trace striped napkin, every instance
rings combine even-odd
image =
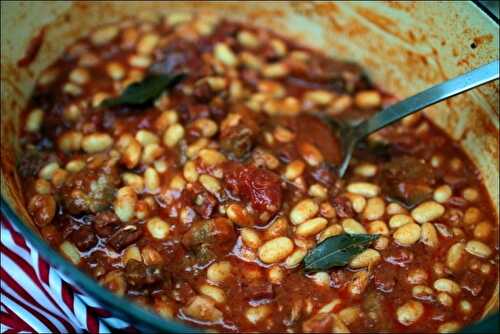
[[[101,308],[99,304],[72,285],[68,279],[51,267],[23,237],[7,219],[2,214],[1,218],[0,271],[0,333],[86,333],[109,333],[116,330],[134,332],[134,328],[122,320],[112,317],[110,313]]]

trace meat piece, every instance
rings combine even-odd
[[[469,203],[464,198],[457,196],[453,196],[449,198],[446,203],[454,207],[462,208],[466,207]]]
[[[222,256],[232,249],[236,239],[236,235],[233,227],[230,221],[225,218],[216,218],[213,219],[195,222],[191,227],[184,235],[182,239],[182,243],[189,251],[179,264],[180,267],[185,269],[195,267],[191,269],[197,271],[203,266],[211,262],[218,256]]]
[[[335,135],[330,126],[317,117],[312,115],[303,114],[295,117],[281,117],[276,120],[282,126],[288,129],[296,135],[295,140],[291,143],[293,147],[294,152],[286,153],[286,155],[291,157],[298,154],[300,151],[300,146],[306,143],[311,145],[318,149],[326,162],[332,165],[339,165],[341,158],[341,143]]]
[[[192,104],[187,107],[188,120],[191,121],[202,118],[209,118],[210,116],[210,109],[208,105],[204,104]]]
[[[395,157],[388,163],[383,165],[378,182],[382,187],[383,192],[387,193],[392,200],[396,200],[400,202],[408,208],[412,208],[426,200],[432,198],[433,187],[435,184],[435,177],[433,168],[427,165],[415,157],[407,156]]]
[[[33,105],[45,111],[42,126],[40,133],[44,139],[48,139],[52,143],[56,142],[58,136],[68,128],[61,122],[61,121],[65,107],[67,106],[72,98],[69,94],[60,94],[56,89],[46,89],[41,91],[36,92],[32,98]]]
[[[259,74],[256,70],[250,69],[243,69],[240,76],[241,76],[242,81],[247,85],[253,88],[257,88],[259,81]]]
[[[208,82],[204,81],[204,82],[198,84],[194,87],[192,95],[198,102],[203,103],[207,103],[217,94],[211,88],[208,83]]]
[[[255,136],[251,129],[247,127],[241,126],[235,126],[224,132],[221,137],[221,148],[226,152],[233,155],[235,158],[240,159],[244,157],[252,150],[254,143]]]
[[[245,107],[238,106],[237,108],[233,108],[231,115],[235,121],[227,122],[222,122],[221,129],[219,140],[220,140],[222,150],[228,153],[228,154],[236,159],[243,159],[250,153],[254,146],[259,132],[259,128],[258,121],[255,114]]]
[[[206,191],[201,191],[194,199],[194,209],[201,217],[205,219],[209,219],[212,215],[217,207],[218,203],[217,199],[213,195]]]
[[[134,288],[138,288],[142,287],[145,283],[146,275],[146,265],[139,261],[132,259],[127,262],[125,270],[125,278],[128,284]]]
[[[51,246],[56,247],[62,242],[62,237],[60,232],[56,226],[51,224],[49,225],[43,226],[40,230],[42,236],[44,240],[46,240]]]
[[[223,100],[219,99],[213,99],[211,103],[209,110],[211,119],[219,123],[226,117],[227,113],[226,105],[224,104]]]
[[[199,55],[197,45],[193,42],[186,39],[175,39],[172,43],[168,43],[166,47],[162,49],[157,61],[150,67],[150,72],[163,74],[182,73],[186,73],[194,75],[203,75],[202,69],[203,65],[203,60]]]
[[[227,162],[224,167],[225,173],[225,187],[235,196],[239,197],[245,201],[249,201],[254,209],[258,211],[263,211],[267,210],[272,213],[276,212],[281,208],[282,200],[282,193],[280,177],[276,174],[266,169],[260,169],[252,165],[245,165],[232,162]]]
[[[63,206],[72,214],[78,214],[91,212],[96,213],[104,210],[110,206],[114,198],[114,194],[117,186],[120,182],[120,180],[117,169],[114,167],[97,170],[86,168],[76,173],[70,175],[62,189]]]
[[[191,258],[191,262],[190,266],[195,266],[197,267],[204,266],[214,260],[218,256],[213,249],[217,249],[215,245],[208,244],[204,243],[193,247],[193,255]],[[220,252],[221,256],[225,251]],[[229,247],[224,249],[229,250]]]
[[[81,251],[87,251],[93,247],[97,244],[97,240],[96,236],[94,232],[90,226],[83,225],[77,230],[72,233],[70,237],[77,248]]]
[[[315,181],[319,182],[328,187],[331,187],[335,181],[336,180],[336,176],[335,169],[333,165],[329,163],[325,163],[311,171],[311,175],[314,179]]]
[[[350,279],[348,274],[343,270],[342,269],[333,271],[332,272],[330,276],[331,278],[331,283],[332,287],[337,289],[341,289],[348,283]]]
[[[183,260],[181,264],[183,268],[208,264],[218,256],[227,253],[233,247],[236,237],[232,224],[226,218],[218,218],[207,220],[195,222],[189,230],[184,235],[182,239],[183,245],[191,251]]]
[[[115,232],[117,228],[121,225],[121,223],[117,215],[113,211],[109,210],[108,211],[98,212],[93,218],[93,227],[97,234],[101,237],[108,237]]]
[[[143,233],[141,229],[134,225],[128,225],[118,230],[108,241],[108,244],[112,247],[117,251],[120,251],[135,242],[141,237]]]
[[[264,281],[252,281],[248,287],[244,290],[245,292],[245,297],[250,300],[272,299],[274,297],[274,293],[272,284],[269,283]]]
[[[374,332],[378,331],[383,332],[389,332],[392,327],[392,322],[390,319],[390,314],[392,313],[387,311],[384,307],[385,300],[384,296],[376,291],[370,291],[365,295],[362,303],[362,307],[365,312],[367,319],[373,327]]]
[[[340,143],[333,133],[331,128],[317,117],[309,115],[300,115],[300,116],[292,118],[295,123],[290,129],[296,129],[297,136],[295,142],[298,145],[302,143],[307,143],[311,144],[319,150],[325,159],[325,160],[334,165],[338,165],[341,161],[341,148]]]
[[[175,291],[174,298],[176,301],[182,304],[185,304],[196,295],[196,292],[188,282],[181,280],[182,281],[176,280],[178,281],[174,281],[176,289]]]
[[[148,265],[146,268],[146,281],[145,279],[146,284],[150,285],[155,284],[162,282],[164,282],[164,273],[161,267],[156,265]]]
[[[50,162],[57,161],[57,157],[53,154],[39,150],[33,146],[29,146],[27,150],[23,153],[18,163],[18,170],[22,178],[34,177],[37,176],[40,170],[46,165]]]
[[[428,150],[428,144],[424,141],[416,141],[413,136],[409,136],[393,135],[394,136],[389,136],[391,144],[391,149],[394,153],[406,155],[411,156],[417,156],[424,153],[427,148]]]
[[[408,264],[412,262],[414,258],[414,254],[410,250],[402,248],[395,248],[390,251],[390,253],[385,256],[385,261],[391,264],[396,265],[400,267],[406,267],[407,265]]]
[[[456,226],[462,223],[464,214],[463,210],[452,208],[448,209],[448,211],[447,209],[442,218],[445,221],[449,222],[452,226]]]
[[[343,196],[338,196],[340,197],[335,197],[331,202],[333,207],[335,208],[337,216],[340,218],[346,218],[353,217],[354,213],[351,202],[347,197]]]
[[[468,181],[467,177],[448,174],[446,174],[443,178],[444,183],[448,184],[455,190],[460,189],[466,186],[468,182]]]
[[[236,238],[233,226],[228,219],[222,218],[199,221],[195,222],[191,227],[184,235],[182,239],[183,246],[190,248],[206,243],[219,245],[227,243],[233,244]]]
[[[369,83],[360,66],[356,64],[339,61],[320,55],[316,55],[308,61],[307,66],[293,66],[293,61],[291,68],[291,76],[299,78],[304,82],[303,85],[307,87],[315,84],[320,84],[326,89],[332,89],[339,93],[345,93],[349,94],[358,89],[363,89],[368,87]]]
[[[466,271],[463,278],[462,277],[461,284],[462,288],[469,292],[472,296],[477,296],[481,293],[483,286],[485,282],[484,278],[476,273],[474,273],[470,271]]]
[[[28,205],[28,211],[33,219],[36,225],[41,227],[46,225],[50,223],[54,219],[56,212],[57,205],[54,197],[50,195],[45,195],[37,194],[31,198]]]
[[[140,288],[146,285],[149,285],[161,282],[163,278],[163,272],[160,266],[152,265],[146,265],[142,262],[133,259],[128,261],[126,266],[125,273],[125,277],[129,285],[135,288]]]
[[[381,263],[374,271],[374,283],[376,288],[380,291],[385,293],[389,293],[393,291],[393,289],[396,284],[396,277],[395,272],[396,268],[386,263]]]

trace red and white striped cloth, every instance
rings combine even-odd
[[[49,265],[2,214],[1,218],[0,271],[0,333],[29,333],[33,332],[42,333],[107,333],[118,330],[135,331],[133,327],[121,320],[113,317],[96,302],[73,286],[70,281]]]

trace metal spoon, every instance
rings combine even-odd
[[[390,106],[374,115],[370,118],[353,127],[344,127],[339,129],[338,136],[342,142],[342,149],[343,159],[341,164],[338,168],[339,177],[343,177],[347,169],[356,145],[364,138],[370,134],[424,108],[494,80],[499,79],[499,59],[464,74],[436,85],[406,99]],[[330,124],[336,122],[328,116],[322,115]]]

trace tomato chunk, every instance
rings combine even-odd
[[[258,211],[265,211],[276,212],[280,209],[282,202],[282,195],[281,182],[279,176],[269,170],[258,168],[252,165],[245,165],[232,162],[225,165],[225,183],[232,195],[236,196],[245,201],[249,201],[254,209]]]

